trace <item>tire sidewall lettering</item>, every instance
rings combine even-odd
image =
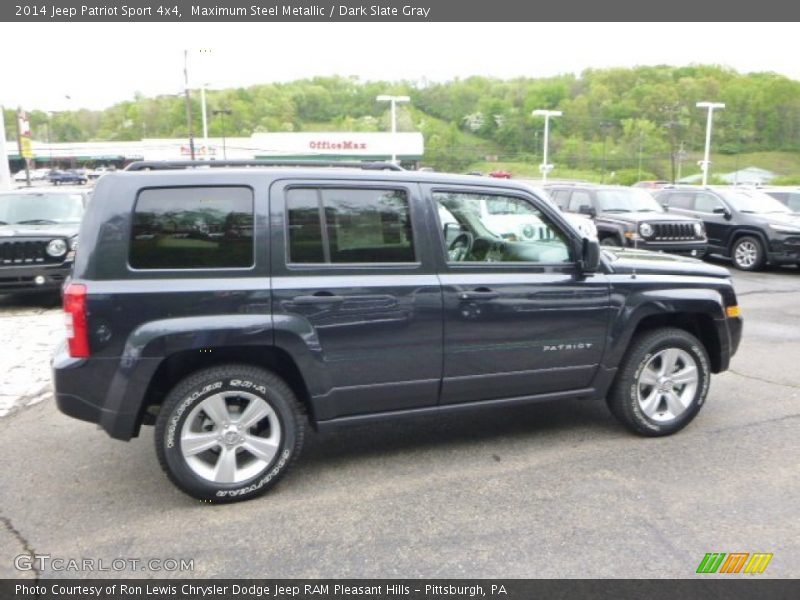
[[[659,344],[645,354],[640,361],[634,373],[632,383],[629,389],[629,398],[632,411],[640,425],[658,433],[672,427],[695,414],[704,403],[709,389],[710,381],[710,369],[703,350],[695,344],[677,344],[672,341],[665,344]],[[643,413],[638,398],[638,384],[640,375],[653,356],[657,353],[671,347],[688,350],[698,365],[700,384],[690,407],[677,418],[667,423],[659,424],[654,422]]]
[[[176,469],[191,477],[196,478],[191,472],[180,449],[180,432],[188,415],[194,407],[208,397],[224,391],[241,391],[260,396],[274,410],[284,432],[281,441],[282,448],[277,459],[260,474],[255,481],[251,478],[235,487],[208,491],[218,499],[237,498],[252,494],[254,495],[281,475],[285,467],[291,462],[294,445],[294,432],[286,428],[286,420],[282,403],[271,401],[275,396],[274,391],[256,380],[239,377],[231,377],[217,380],[204,384],[181,400],[169,415],[164,435],[164,446],[168,462]],[[209,482],[204,481],[203,485],[214,485]]]

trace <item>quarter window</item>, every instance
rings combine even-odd
[[[254,206],[252,189],[244,187],[183,187],[150,189],[140,191],[134,210],[129,263],[135,269],[211,269],[252,267],[254,260],[253,214]]]
[[[408,198],[404,191],[398,190],[292,188],[287,194],[287,206],[289,229],[289,262],[294,263],[404,263],[415,262],[415,256]]]

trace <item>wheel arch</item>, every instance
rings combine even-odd
[[[142,424],[153,424],[158,413],[158,409],[169,391],[180,381],[192,373],[202,369],[225,364],[240,364],[264,368],[274,373],[285,381],[314,422],[310,395],[304,378],[293,356],[283,348],[271,346],[234,345],[199,349],[188,349],[175,352],[162,360],[151,378],[143,397],[136,425],[137,431]]]
[[[731,234],[727,249],[727,257],[733,257],[733,249],[737,241],[743,237],[755,237],[762,243],[765,254],[765,260],[766,262],[769,252],[769,243],[763,232],[757,229],[745,228],[738,228],[731,233]]]

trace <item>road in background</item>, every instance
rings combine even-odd
[[[270,493],[251,502],[222,506],[203,505],[178,492],[157,465],[150,427],[131,443],[116,442],[94,426],[59,415],[48,391],[38,392],[60,321],[60,311],[34,303],[0,300],[0,334],[5,343],[2,366],[26,365],[32,381],[19,387],[28,395],[0,423],[0,577],[16,576],[11,560],[26,549],[67,558],[170,557],[194,559],[194,576],[273,577],[691,577],[706,552],[770,552],[775,555],[763,576],[792,577],[800,574],[800,481],[800,372],[800,269],[788,268],[761,273],[733,273],[745,321],[744,339],[729,372],[714,377],[706,407],[686,430],[669,438],[647,439],[631,435],[612,419],[602,402],[566,401],[438,418],[356,427],[333,434],[312,434],[294,470]],[[161,576],[173,573],[123,572],[131,576]],[[81,575],[46,571],[42,576]],[[18,406],[43,397],[33,407]]]

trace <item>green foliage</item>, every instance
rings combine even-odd
[[[610,176],[608,183],[629,186],[639,181],[655,180],[659,179],[656,174],[645,171],[639,172],[638,169],[624,169],[614,172],[613,177]]]
[[[606,180],[611,172],[642,170],[660,178],[672,179],[681,160],[681,175],[690,174],[703,147],[706,113],[694,106],[698,100],[725,101],[726,108],[715,113],[712,168],[716,173],[741,159],[738,167],[759,166],[786,176],[800,175],[800,166],[791,157],[800,153],[800,82],[774,73],[740,73],[720,66],[696,65],[685,67],[653,66],[586,70],[579,75],[501,80],[479,76],[439,83],[419,82],[365,82],[353,77],[324,77],[207,92],[210,135],[243,136],[257,132],[314,130],[322,127],[354,131],[385,131],[389,129],[389,105],[375,101],[378,94],[408,94],[412,103],[398,106],[398,130],[423,132],[426,138],[425,163],[439,169],[461,170],[491,155],[499,161],[537,165],[541,161],[543,120],[530,114],[536,108],[563,110],[563,116],[551,120],[550,159],[557,169],[597,174]],[[51,114],[28,107],[35,138],[55,141],[122,140],[162,137],[181,138],[187,135],[186,109],[184,96],[145,97],[140,94],[102,111],[83,110]],[[201,131],[199,92],[192,93],[193,131]],[[5,109],[7,139],[15,139],[14,110]],[[232,111],[229,116],[213,115],[218,108]]]
[[[800,175],[794,176],[777,177],[770,182],[771,185],[786,186],[791,186],[800,185]]]

